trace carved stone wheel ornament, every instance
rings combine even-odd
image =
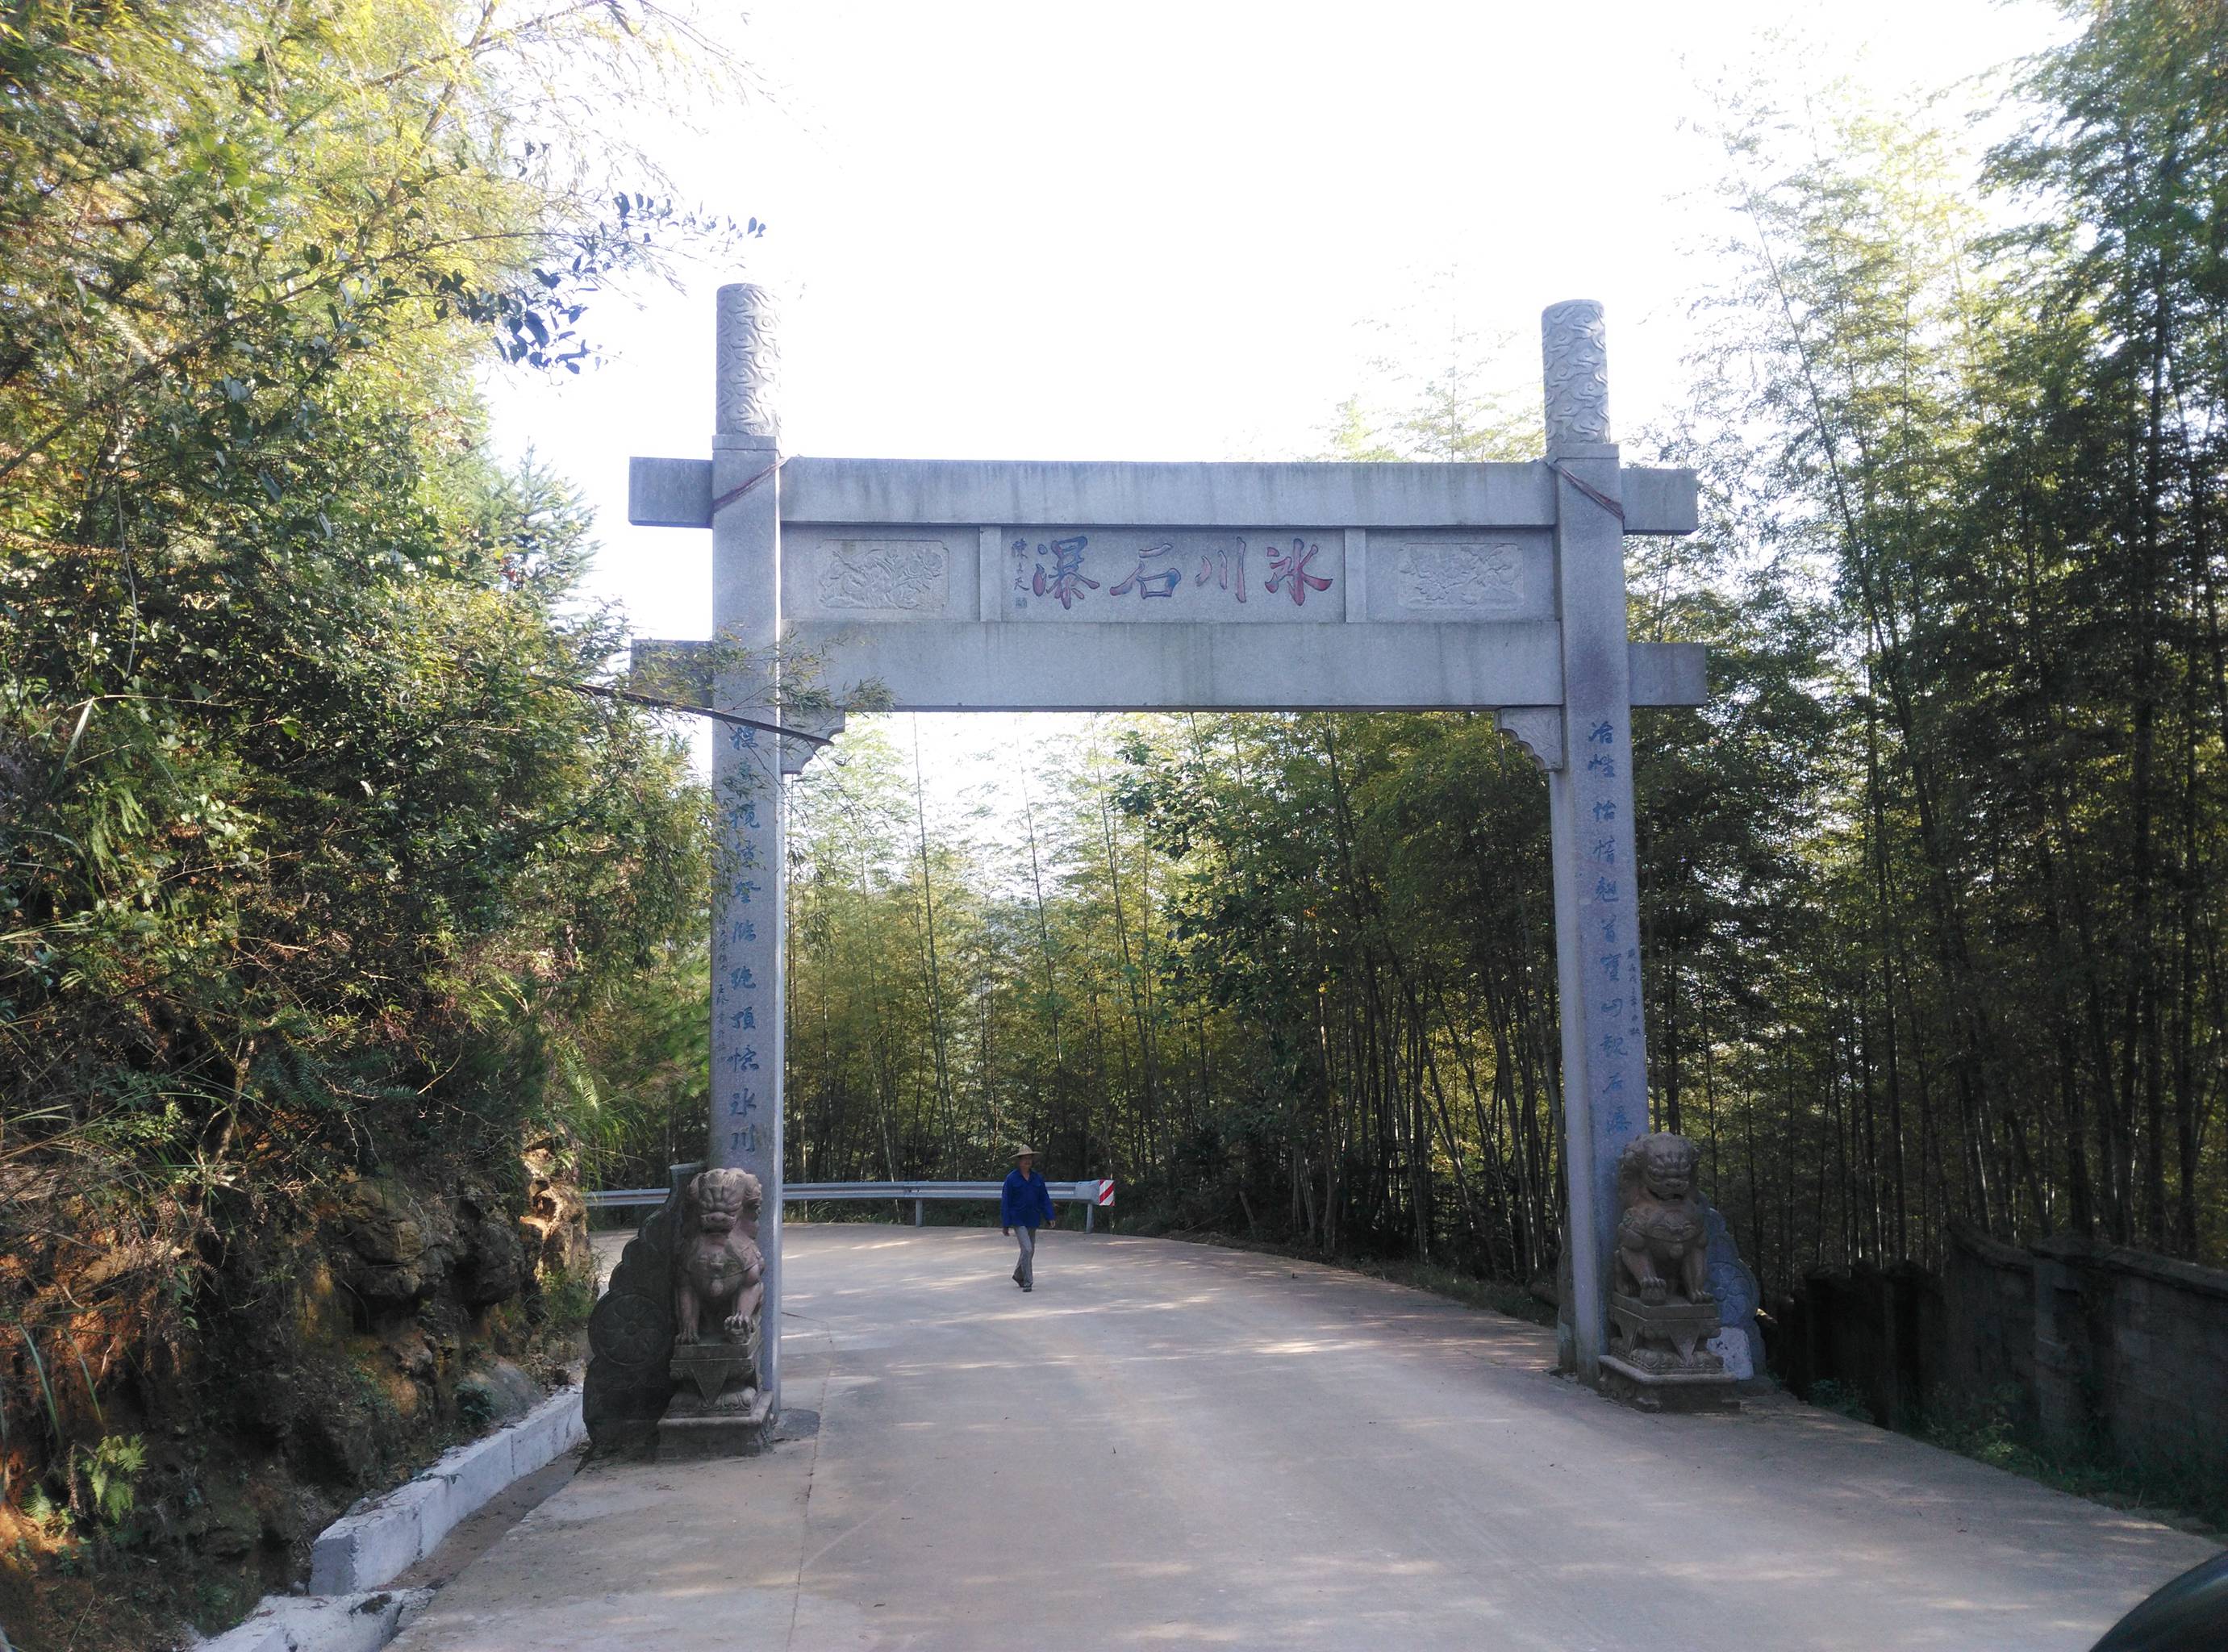
[[[632,1294],[612,1298],[608,1312],[592,1322],[589,1338],[592,1354],[631,1368],[648,1368],[663,1363],[668,1356],[671,1341],[671,1323],[654,1300]]]
[[[672,1395],[673,1381],[668,1368],[675,1333],[672,1298],[673,1248],[680,1221],[679,1200],[675,1194],[644,1221],[626,1246],[591,1316],[588,1335],[590,1354],[582,1392],[584,1421],[597,1451],[640,1450],[653,1444],[656,1425]]]

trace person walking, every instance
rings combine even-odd
[[[1034,1169],[1034,1150],[1024,1143],[1015,1151],[1015,1167],[1005,1178],[1001,1194],[1002,1231],[1018,1240],[1019,1258],[1012,1278],[1023,1292],[1033,1292],[1035,1239],[1037,1226],[1057,1220],[1046,1181]]]

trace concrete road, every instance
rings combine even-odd
[[[1108,1648],[1709,1649],[2084,1649],[2134,1600],[2214,1551],[2206,1542],[1783,1399],[1731,1418],[1654,1418],[1623,1410],[1550,1374],[1552,1338],[1537,1328],[1334,1271],[1232,1251],[1112,1236],[1046,1235],[1033,1297],[1010,1284],[1011,1245],[993,1231],[824,1226],[789,1230],[787,1441],[761,1459],[703,1465],[592,1464],[464,1571],[396,1645],[399,1652],[568,1652],[572,1649],[960,1649],[1005,1652]]]

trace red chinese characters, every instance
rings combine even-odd
[[[1320,546],[1295,536],[1291,541],[1289,553],[1274,547],[1266,552],[1271,572],[1264,586],[1270,593],[1278,592],[1281,587],[1296,606],[1303,606],[1309,588],[1321,592],[1329,588],[1332,579],[1309,573],[1308,567],[1320,554]]]

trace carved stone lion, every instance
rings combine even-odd
[[[1627,1146],[1618,1162],[1617,1182],[1621,1211],[1613,1289],[1652,1307],[1681,1298],[1699,1307],[1716,1303],[1708,1288],[1708,1235],[1706,1210],[1693,1191],[1700,1154],[1694,1143],[1681,1136],[1659,1133],[1640,1137]]]
[[[751,1339],[764,1293],[764,1259],[755,1239],[762,1194],[758,1179],[748,1172],[731,1169],[704,1170],[691,1180],[684,1192],[682,1240],[675,1253],[675,1341],[682,1345],[714,1341],[746,1344]]]

